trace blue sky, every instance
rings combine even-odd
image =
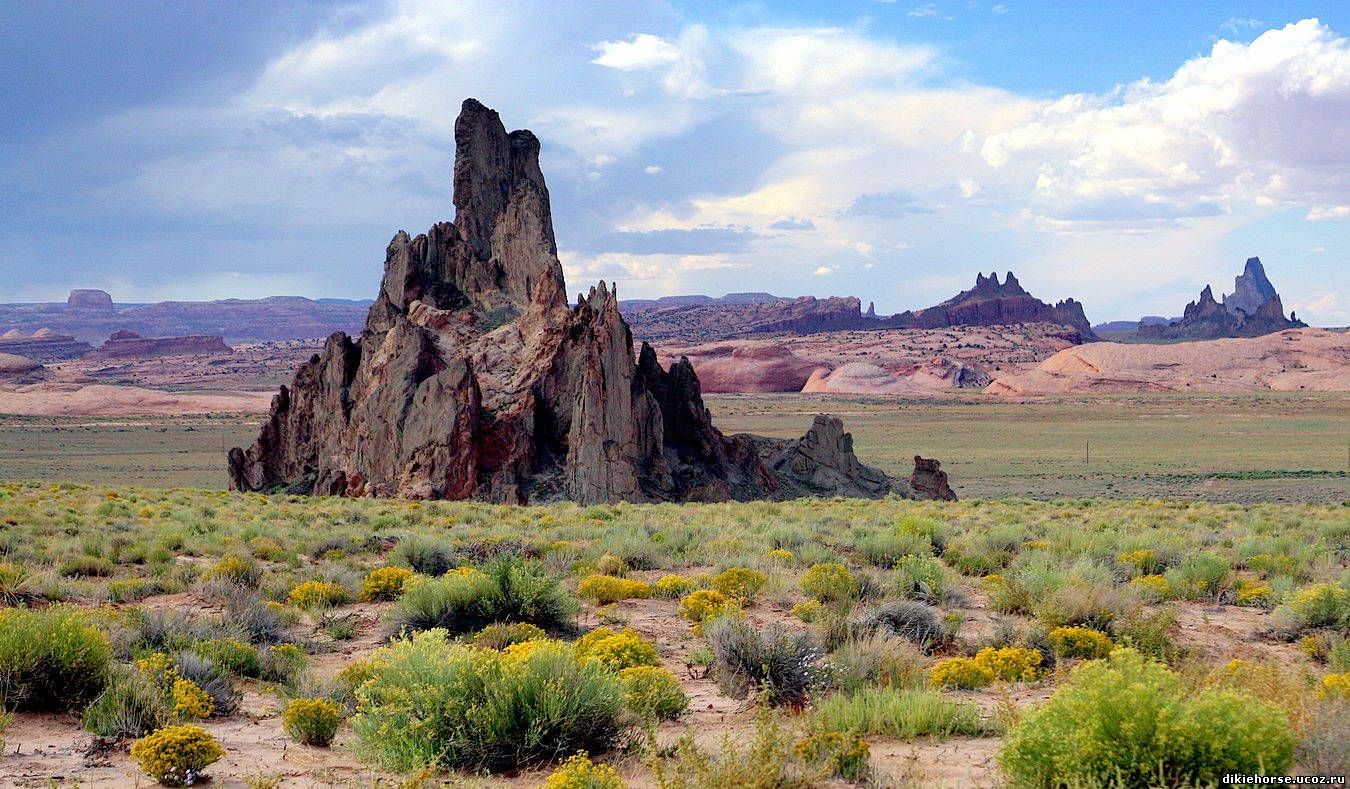
[[[415,233],[451,215],[452,121],[462,98],[472,95],[499,110],[508,126],[540,134],[562,260],[573,292],[604,276],[629,296],[764,290],[787,295],[859,295],[885,313],[925,306],[967,287],[978,271],[1013,270],[1031,291],[1047,299],[1080,298],[1094,321],[1178,312],[1207,282],[1227,291],[1247,255],[1260,255],[1287,305],[1318,325],[1350,324],[1350,8],[1341,3],[1120,3],[976,2],[584,3],[559,14],[555,3],[383,1],[343,3],[15,2],[0,9],[0,301],[56,300],[72,287],[103,287],[121,301],[290,294],[367,298],[377,287],[384,245],[400,227]]]

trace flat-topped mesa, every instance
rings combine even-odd
[[[274,399],[268,420],[251,448],[229,451],[230,487],[240,490],[285,490],[333,495],[492,500],[517,503],[570,499],[584,503],[782,498],[801,495],[910,496],[908,486],[860,463],[839,420],[820,422],[799,442],[724,435],[713,426],[692,366],[684,359],[665,370],[645,343],[635,360],[631,331],[619,312],[616,291],[602,282],[569,307],[552,228],[548,192],[538,163],[539,142],[529,131],[506,132],[496,113],[470,98],[455,125],[454,222],[439,223],[415,239],[400,230],[387,247],[383,281],[359,340],[335,333]]]

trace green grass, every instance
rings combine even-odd
[[[861,458],[897,476],[908,477],[913,454],[939,458],[961,497],[1032,497],[1179,498],[1239,502],[1290,501],[1335,502],[1350,498],[1345,424],[1350,423],[1350,394],[1269,393],[1229,395],[1109,395],[1042,399],[1021,403],[972,398],[918,399],[815,395],[710,396],[707,401],[721,430],[796,437],[805,431],[813,414],[824,410],[842,415]],[[224,459],[228,447],[252,443],[262,416],[224,416],[131,419],[0,417],[0,480],[53,480],[145,486],[188,486],[221,489],[226,485]]]
[[[976,735],[987,732],[993,724],[982,724],[978,708],[973,703],[957,701],[931,690],[879,687],[832,695],[819,702],[808,723],[811,728],[824,731],[855,732],[865,736],[877,735],[905,739],[928,736],[944,738],[956,735]]]

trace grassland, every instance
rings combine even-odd
[[[422,646],[446,660],[556,660],[596,626],[632,630],[624,651],[669,670],[689,704],[669,721],[632,726],[629,737],[590,752],[632,786],[845,785],[858,775],[833,762],[822,773],[801,754],[858,736],[875,786],[1001,786],[1010,781],[998,758],[1018,731],[1022,764],[1037,764],[1034,735],[1060,691],[1089,683],[1091,655],[1068,648],[1059,627],[1087,628],[1098,639],[1144,653],[1167,678],[1149,692],[1240,705],[1242,717],[1203,720],[1193,737],[1234,725],[1267,727],[1255,749],[1291,744],[1272,770],[1320,773],[1346,768],[1349,711],[1338,687],[1350,665],[1350,512],[1344,504],[1228,504],[1169,502],[972,500],[955,503],[839,500],[707,505],[502,507],[487,504],[291,498],[214,492],[44,483],[0,486],[0,593],[8,603],[55,611],[71,605],[109,638],[121,676],[159,650],[211,680],[222,710],[196,722],[223,746],[225,756],[207,772],[217,780],[354,786],[397,781],[381,743],[374,690],[390,634],[437,624],[451,629],[451,641],[470,644],[501,602],[451,615],[435,595],[482,581],[504,564],[533,570],[532,613],[501,615],[539,623],[558,644],[499,658],[479,636],[475,648]],[[2,736],[10,743],[0,765],[7,782],[40,784],[56,776],[87,785],[131,785],[139,775],[121,741],[90,751],[79,718],[20,707]],[[332,748],[296,745],[283,733],[282,714],[291,699],[322,697],[347,705]],[[537,786],[557,762],[487,774],[433,769],[420,779],[486,785]],[[388,601],[359,600],[371,570],[397,566],[419,572]],[[722,619],[690,621],[687,594],[712,588],[736,600]],[[990,684],[971,666],[984,649],[998,649],[1015,671]],[[226,642],[237,644],[225,684],[200,665]],[[1133,716],[1146,699],[1129,696],[1107,701]],[[661,578],[687,578],[689,587],[663,596]],[[302,657],[277,666],[277,641]],[[592,592],[597,586],[626,590],[615,603]],[[353,665],[370,678],[352,695]],[[0,632],[0,676],[8,651]],[[757,681],[758,665],[778,667]]]
[[[1264,394],[1260,395],[1113,395],[1013,403],[983,399],[944,400],[826,396],[713,396],[707,400],[718,424],[725,432],[754,432],[787,437],[800,435],[815,412],[828,411],[843,415],[861,458],[894,474],[907,477],[913,454],[940,458],[962,497],[1184,498],[1222,502],[1334,502],[1349,499],[1350,394]],[[181,485],[222,489],[224,449],[254,440],[258,416],[152,420],[0,418],[0,479],[69,481],[150,486]]]

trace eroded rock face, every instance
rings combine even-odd
[[[1212,289],[1208,284],[1201,292],[1198,300],[1187,304],[1180,320],[1157,325],[1149,325],[1141,320],[1135,338],[1144,341],[1198,340],[1260,336],[1290,329],[1307,327],[1292,312],[1288,318],[1284,317],[1281,299],[1268,279],[1259,258],[1253,257],[1246,261],[1243,274],[1236,276],[1234,293],[1225,295],[1221,302],[1215,299]]]
[[[528,130],[507,133],[496,113],[470,98],[456,123],[455,222],[435,224],[425,235],[396,234],[387,249],[384,278],[359,339],[338,333],[282,388],[254,446],[229,452],[230,487],[241,490],[289,489],[306,493],[529,502],[569,499],[584,503],[747,499],[811,494],[879,495],[908,488],[859,463],[838,419],[822,419],[797,443],[724,435],[713,426],[692,367],[684,359],[665,370],[645,342],[635,360],[631,332],[619,313],[617,294],[602,282],[569,307],[553,234],[548,194],[538,163],[539,142]]]
[[[114,312],[114,305],[110,294],[103,290],[91,289],[74,289],[69,293],[67,303],[67,310],[85,310],[110,313]]]
[[[933,459],[926,459],[916,455],[914,459],[914,468],[910,480],[910,486],[917,498],[955,501],[957,497],[949,485],[946,473],[940,470],[940,461]]]

